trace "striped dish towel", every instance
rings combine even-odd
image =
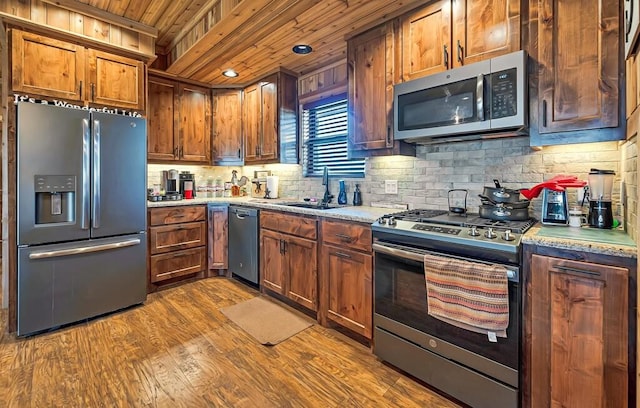
[[[507,271],[505,267],[498,265],[490,265],[426,254],[424,258],[424,266],[427,295],[428,314],[443,321],[464,329],[487,334],[492,331],[498,337],[506,337],[506,332],[509,322],[509,303]]]

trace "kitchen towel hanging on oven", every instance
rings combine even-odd
[[[424,266],[427,295],[428,314],[436,318],[458,327],[475,332],[487,334],[491,340],[494,332],[497,337],[506,337],[506,332],[509,322],[509,303],[507,270],[504,266],[480,263],[426,254],[424,258]]]

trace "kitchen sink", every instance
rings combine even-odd
[[[290,207],[305,208],[319,210],[327,210],[331,209],[338,208],[337,206],[323,206],[316,203],[303,203],[295,202],[297,203],[292,203],[282,204],[282,205]]]

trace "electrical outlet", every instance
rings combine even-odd
[[[398,194],[398,187],[397,180],[385,180],[385,194]]]

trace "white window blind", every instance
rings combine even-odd
[[[302,128],[303,134],[303,175],[307,177],[322,176],[324,167],[328,167],[331,176],[358,178],[364,177],[365,159],[349,160],[347,138],[348,131],[347,120],[348,120],[346,95],[328,98],[303,106]]]

